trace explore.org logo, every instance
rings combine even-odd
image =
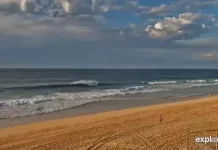
[[[214,137],[210,136],[208,137],[196,137],[195,140],[197,143],[206,143],[204,144],[211,143],[217,143],[218,141],[218,137]]]

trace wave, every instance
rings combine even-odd
[[[79,81],[75,81],[67,83],[51,83],[41,84],[31,85],[8,87],[4,87],[0,88],[0,92],[3,92],[9,90],[29,90],[46,89],[50,89],[67,88],[71,88],[75,87],[85,88],[100,87],[104,87],[109,86],[109,87],[118,85],[122,86],[122,85],[114,83],[100,82],[100,83],[96,80],[77,80]],[[196,79],[198,80],[182,80],[156,81],[147,82],[141,81],[141,85],[146,85],[146,84],[151,85],[162,85],[186,83],[217,83],[218,81],[218,79],[208,80]],[[140,86],[140,85],[138,86],[127,87],[131,90],[144,88],[144,86]]]
[[[19,99],[3,101],[0,101],[0,118],[9,118],[26,116],[46,113],[50,112],[59,111],[80,106],[95,102],[113,100],[119,99],[120,95],[121,96],[132,94],[150,93],[180,89],[186,89],[195,87],[204,86],[217,85],[218,83],[211,80],[206,83],[200,80],[193,80],[190,82],[186,82],[192,80],[185,80],[183,81],[166,81],[150,82],[151,85],[140,85],[125,87],[118,89],[105,89],[97,90],[97,89],[89,91],[70,93],[54,93],[46,96],[42,95],[35,96],[28,98]],[[66,85],[79,86],[83,85],[88,86],[98,86],[102,84],[94,80],[81,80],[79,81],[72,82]],[[156,87],[152,86],[153,84],[163,84],[163,86]],[[53,85],[45,85],[45,87],[50,86],[55,86]],[[171,84],[178,84],[176,85],[171,86]]]
[[[48,101],[54,100],[57,98],[53,96],[46,96],[38,95],[40,96],[36,96],[31,98],[27,98],[14,100],[10,100],[5,102],[1,102],[0,104],[2,104],[2,106],[16,106],[30,104],[36,104]]]
[[[131,94],[138,93],[145,93],[161,91],[165,90],[163,89],[148,89],[144,87],[139,87],[135,86],[137,87],[132,87],[121,89],[113,89],[101,90],[85,92],[66,93],[55,93],[48,96],[39,95],[31,98],[27,98],[14,100],[8,100],[4,102],[0,102],[0,106],[6,106],[4,105],[11,106],[16,106],[28,104],[37,104],[50,101],[57,100],[75,100],[94,99],[105,98],[105,97],[109,98],[111,96]]]
[[[70,84],[75,85],[79,85],[92,86],[98,86],[99,82],[98,84],[98,81],[94,80],[80,80],[78,81],[73,82]]]
[[[111,86],[116,84],[106,83],[99,83],[98,81],[94,80],[78,80],[80,81],[76,81],[68,83],[51,84],[45,84],[33,85],[21,86],[9,87],[5,88],[1,88],[0,91],[11,90],[26,90],[43,89],[52,89],[59,88],[76,87],[89,87],[106,86]]]
[[[186,80],[187,83],[203,83],[207,82],[207,80]]]
[[[54,93],[47,96],[39,95],[40,96],[35,96],[31,98],[18,99],[14,100],[0,101],[0,118],[10,118],[27,116],[46,113],[63,110],[80,106],[95,102],[113,100],[120,99],[116,96],[128,95],[129,94],[148,93],[152,92],[163,91],[163,89],[153,89],[141,88],[139,91],[136,87],[134,91],[131,86],[130,88],[122,89],[115,89],[99,90],[86,92],[68,93]],[[132,89],[133,90],[126,90],[128,89]]]
[[[136,90],[138,90],[146,88],[145,86],[132,86],[124,89],[127,91]]]
[[[209,86],[218,85],[218,83],[201,83],[197,84],[193,84],[192,88],[193,87],[200,87]]]
[[[154,82],[149,82],[147,83],[151,85],[160,84],[173,84],[181,82],[182,81],[158,81]]]
[[[207,80],[197,79],[195,80],[182,80],[168,81],[160,81],[148,82],[149,85],[153,85],[166,84],[170,84],[185,83],[211,83],[218,82],[218,79],[212,80]]]

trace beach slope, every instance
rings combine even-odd
[[[19,126],[11,127],[4,129],[0,129],[0,150],[13,150],[26,149],[49,150],[100,150],[120,150],[141,149],[150,150],[155,149],[159,150],[174,149],[172,150],[181,149],[185,150],[190,149],[215,149],[216,145],[215,143],[204,144],[204,143],[195,143],[195,137],[212,136],[217,136],[218,128],[218,96],[211,96],[194,100],[165,104],[115,111],[77,117],[49,121]]]

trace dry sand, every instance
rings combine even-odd
[[[48,150],[93,150],[97,149],[102,150],[150,150],[156,149],[157,150],[173,150],[180,149],[182,150],[215,149],[216,143],[206,144],[195,143],[195,137],[200,136],[216,136],[218,131],[218,95],[194,100],[167,104],[156,105],[131,109],[122,110],[70,118],[43,122],[26,125],[11,127],[4,129],[0,129],[0,150],[16,150],[23,149]],[[164,121],[160,122],[160,114],[163,118]]]

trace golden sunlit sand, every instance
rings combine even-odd
[[[0,150],[17,150],[21,149],[30,150],[96,150],[167,150],[195,150],[216,149],[216,143],[211,143],[207,144],[194,142],[196,137],[211,136],[216,136],[218,131],[218,96],[207,96],[209,97],[199,99],[174,103],[149,106],[145,107],[115,111],[84,116],[44,122],[20,126],[10,127],[9,128],[0,130]],[[161,116],[163,120],[161,121]]]

